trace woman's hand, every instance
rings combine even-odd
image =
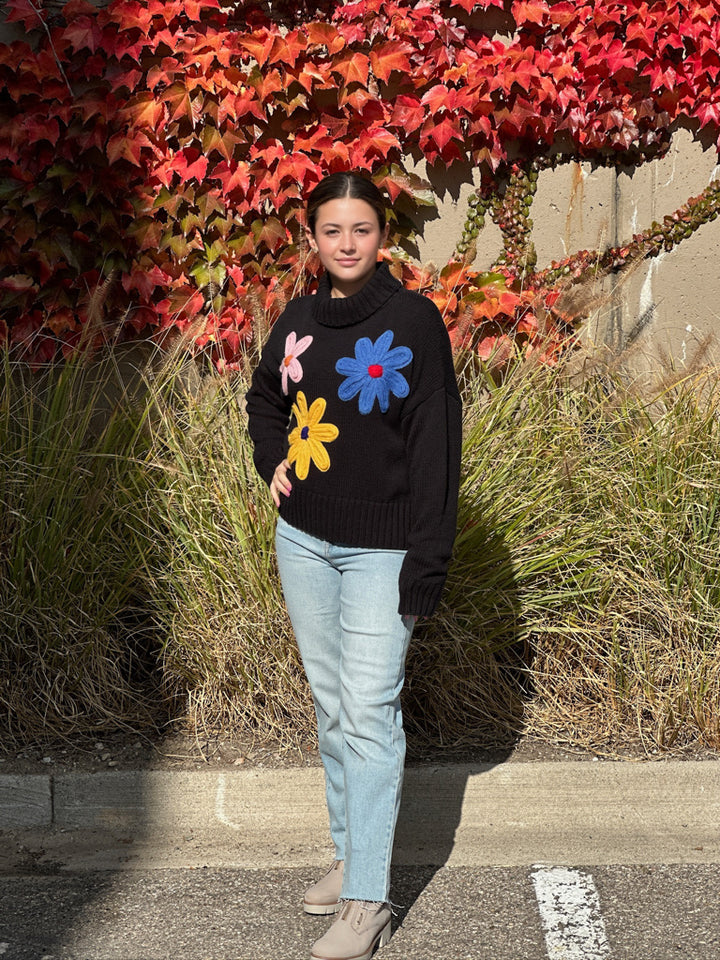
[[[290,462],[285,458],[276,468],[270,486],[270,490],[275,506],[279,508],[280,504],[280,498],[279,494],[283,493],[286,497],[290,495],[292,487],[287,474],[290,469]]]

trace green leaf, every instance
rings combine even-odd
[[[176,193],[171,193],[167,188],[162,187],[156,199],[153,204],[153,209],[163,209],[173,218],[176,214],[179,206],[184,198],[180,195]]]
[[[195,197],[195,203],[205,223],[207,222],[213,213],[218,213],[225,214],[226,210],[224,203],[218,198],[207,192]]]
[[[227,243],[228,252],[237,257],[242,257],[253,253],[255,246],[255,242],[252,235],[244,232],[236,232],[232,238]]]
[[[12,198],[21,195],[24,190],[23,186],[16,180],[13,178],[0,178],[0,201],[6,202]]]
[[[197,260],[190,268],[188,271],[189,275],[193,277],[199,289],[201,289],[207,286],[211,280],[210,270],[208,264],[202,260]]]
[[[187,235],[191,233],[196,228],[203,228],[204,223],[195,211],[193,210],[188,212],[185,216],[181,217],[179,221],[183,232]]]
[[[476,275],[474,281],[477,286],[486,286],[492,284],[496,284],[506,289],[506,278],[504,274],[496,272],[483,272]]]
[[[181,260],[188,256],[188,255],[193,248],[185,239],[182,235],[174,234],[170,240],[169,247],[172,252],[178,260]]]
[[[60,162],[52,165],[46,172],[45,176],[49,179],[58,178],[61,182],[64,190],[68,190],[72,185],[78,181],[78,175],[77,170],[72,168],[64,163]]]
[[[198,259],[193,265],[188,272],[195,279],[198,288],[202,289],[212,284],[220,288],[224,283],[227,275],[225,266],[221,262],[212,266],[202,259]]]
[[[214,263],[226,255],[227,250],[226,245],[222,240],[216,240],[209,244],[205,243],[204,246],[206,257],[209,263]]]

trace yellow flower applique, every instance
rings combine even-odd
[[[288,459],[291,464],[295,463],[295,474],[301,481],[307,477],[311,460],[322,473],[330,468],[330,458],[323,444],[328,443],[336,439],[339,433],[338,427],[330,423],[320,423],[326,408],[325,398],[316,398],[308,409],[306,397],[302,391],[298,391],[292,410],[298,425],[289,433],[289,448]]]

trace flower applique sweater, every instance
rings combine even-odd
[[[429,299],[405,289],[383,263],[361,290],[348,298],[332,298],[329,277],[323,276],[317,293],[291,301],[272,329],[247,395],[247,408],[256,468],[268,486],[280,461],[289,459],[292,490],[288,498],[281,494],[280,514],[287,522],[313,536],[341,545],[407,551],[399,577],[400,615],[429,616],[436,607],[445,580],[455,534],[461,447],[461,408],[447,331],[437,308]]]

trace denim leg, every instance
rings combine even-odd
[[[346,899],[385,901],[388,897],[392,848],[401,794],[405,754],[405,741],[400,704],[406,655],[414,620],[398,615],[398,579],[404,551],[354,550],[334,546],[331,552],[342,571],[341,603],[342,651],[340,667],[340,725],[342,730],[346,815],[346,855],[342,895]]]
[[[329,544],[296,529],[279,519],[275,538],[284,596],[313,695],[318,723],[319,747],[325,770],[327,804],[337,859],[345,860],[342,898],[381,901],[388,898],[391,856],[402,785],[405,749],[400,700],[406,655],[414,620],[398,615],[398,579],[405,551],[364,549]]]
[[[276,531],[276,550],[285,601],[313,696],[318,726],[319,749],[325,770],[326,799],[336,860],[344,860],[346,827],[342,732],[339,725],[340,703],[339,677],[341,652],[340,603],[341,574],[326,556],[329,545],[294,528],[279,518]]]

